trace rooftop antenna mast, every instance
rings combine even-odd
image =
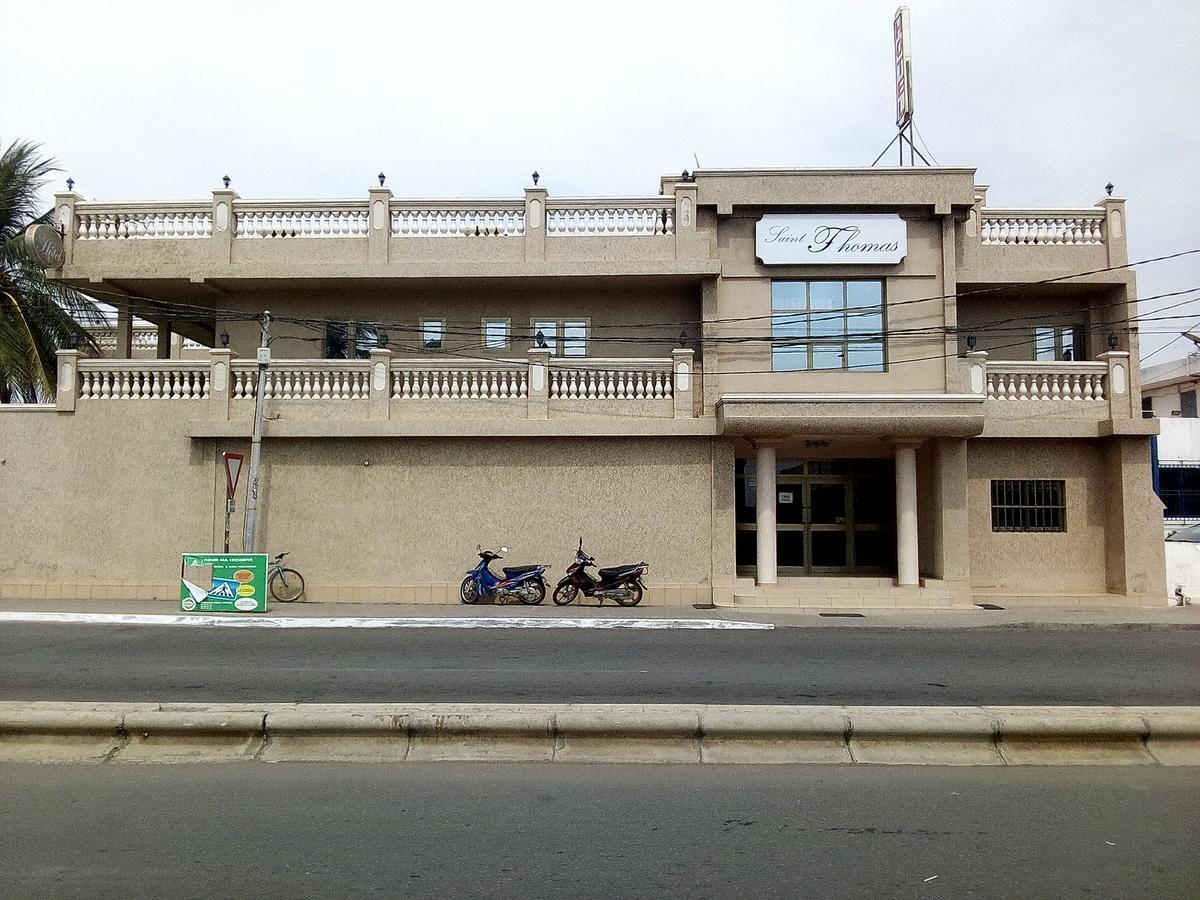
[[[925,165],[931,165],[930,161],[915,147],[914,136],[910,15],[908,6],[900,6],[897,10],[893,24],[893,32],[895,53],[896,117],[897,133],[871,165],[876,166],[892,146],[898,144],[900,167],[905,165],[905,146],[909,147],[908,165],[916,165],[916,158],[920,158]]]

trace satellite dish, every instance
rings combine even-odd
[[[33,261],[44,268],[53,269],[61,268],[65,260],[65,251],[61,237],[54,227],[44,224],[32,224],[25,231],[24,236],[26,250]]]

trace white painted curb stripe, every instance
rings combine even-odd
[[[299,617],[247,616],[118,614],[42,612],[0,612],[0,622],[198,626],[294,629],[317,628],[368,628],[553,629],[706,630],[772,630],[774,624],[713,619],[569,618],[501,617],[406,617],[384,618],[348,617]]]

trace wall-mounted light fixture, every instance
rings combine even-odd
[[[974,351],[977,343],[977,336],[973,333],[969,333],[966,340],[968,351]]]
[[[1111,181],[1106,184],[1105,189],[1107,196],[1111,196],[1115,187]]]
[[[381,187],[384,186],[386,175],[381,171],[377,176]]]
[[[537,348],[546,348],[547,346],[543,332],[539,329],[536,333],[535,338],[535,344]]]
[[[1108,346],[1111,351],[1115,351],[1118,346],[1119,340],[1115,331],[1108,334]]]
[[[227,331],[223,330],[219,335],[219,340],[222,348],[227,348],[229,344],[230,337]]]
[[[68,188],[68,191],[73,191],[74,186],[75,182],[74,182],[73,178],[69,177],[66,180],[66,184]]]
[[[534,186],[537,186],[539,181],[540,177],[539,173],[535,170],[531,175]]]
[[[227,174],[222,177],[222,181],[226,189],[228,189],[231,182],[231,178]]]

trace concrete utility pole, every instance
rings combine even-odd
[[[264,311],[261,324],[261,343],[257,353],[258,373],[255,394],[255,410],[253,426],[246,517],[243,538],[243,553],[255,553],[255,539],[257,514],[260,490],[259,471],[264,414],[264,401],[266,390],[266,376],[270,359],[269,338],[271,315],[269,311]]]

